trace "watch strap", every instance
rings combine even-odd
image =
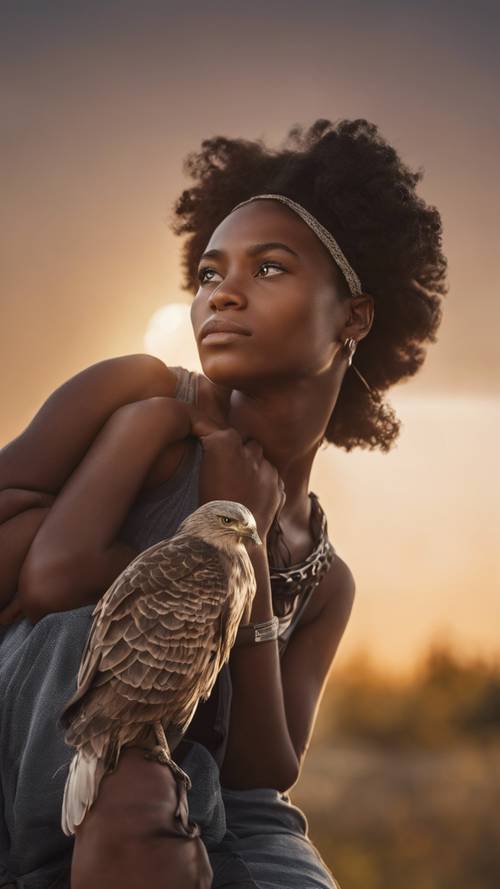
[[[271,619],[258,623],[251,623],[239,626],[234,645],[236,647],[255,644],[266,641],[276,640],[278,638],[279,622],[278,616],[274,615]]]

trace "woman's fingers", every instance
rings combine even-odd
[[[245,450],[253,456],[259,463],[263,456],[263,449],[261,444],[257,440],[250,438],[243,443],[241,435],[234,427],[229,426],[225,426],[205,414],[201,413],[196,407],[191,406],[190,413],[192,434],[200,438],[204,448],[222,441],[227,445],[238,447],[244,446]],[[215,437],[209,442],[205,439]]]
[[[231,427],[226,427],[200,411],[193,405],[189,405],[189,411],[191,422],[191,433],[199,438],[203,442],[204,438],[214,433]]]
[[[276,468],[265,458],[263,448],[260,442],[250,437],[244,441],[239,431],[231,426],[223,426],[218,422],[203,414],[193,407],[190,414],[192,433],[199,438],[203,449],[203,460],[200,475],[199,488],[200,502],[204,503],[214,499],[225,499],[241,502],[251,510],[255,518],[261,536],[266,534],[275,516],[283,507],[285,500],[284,486]]]
[[[253,439],[249,439],[244,443],[244,447],[248,453],[250,453],[254,457],[257,462],[261,462],[263,455],[263,449],[261,444],[257,440]]]

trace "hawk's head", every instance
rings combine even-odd
[[[262,543],[257,531],[256,523],[252,512],[241,503],[235,501],[219,500],[213,500],[204,504],[197,509],[182,522],[178,530],[188,534],[192,534],[203,538],[214,545],[224,546],[239,542],[246,538],[258,544]]]

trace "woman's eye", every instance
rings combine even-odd
[[[199,270],[198,274],[198,278],[201,284],[211,283],[214,279],[211,277],[207,279],[206,276],[207,273],[212,273],[219,274],[214,268],[208,267],[204,267]],[[279,271],[286,271],[280,264],[272,262],[263,262],[259,268],[259,273],[262,269],[267,268],[265,269],[273,268]],[[267,274],[265,277],[269,277]]]
[[[259,271],[263,268],[272,268],[277,269],[280,271],[284,271],[283,267],[276,263],[266,262],[264,262],[260,267]]]
[[[203,267],[205,268],[200,269],[198,274],[198,278],[201,284],[207,283],[207,279],[205,277],[206,273],[211,272],[215,272],[215,270],[211,268],[207,267]],[[208,283],[209,282],[213,279],[208,279]]]

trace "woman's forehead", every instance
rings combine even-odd
[[[267,199],[253,202],[229,213],[216,228],[210,238],[206,248],[226,251],[243,249],[256,243],[276,241],[283,242],[300,254],[322,253],[324,248],[318,238],[300,217],[289,208],[276,201]]]

